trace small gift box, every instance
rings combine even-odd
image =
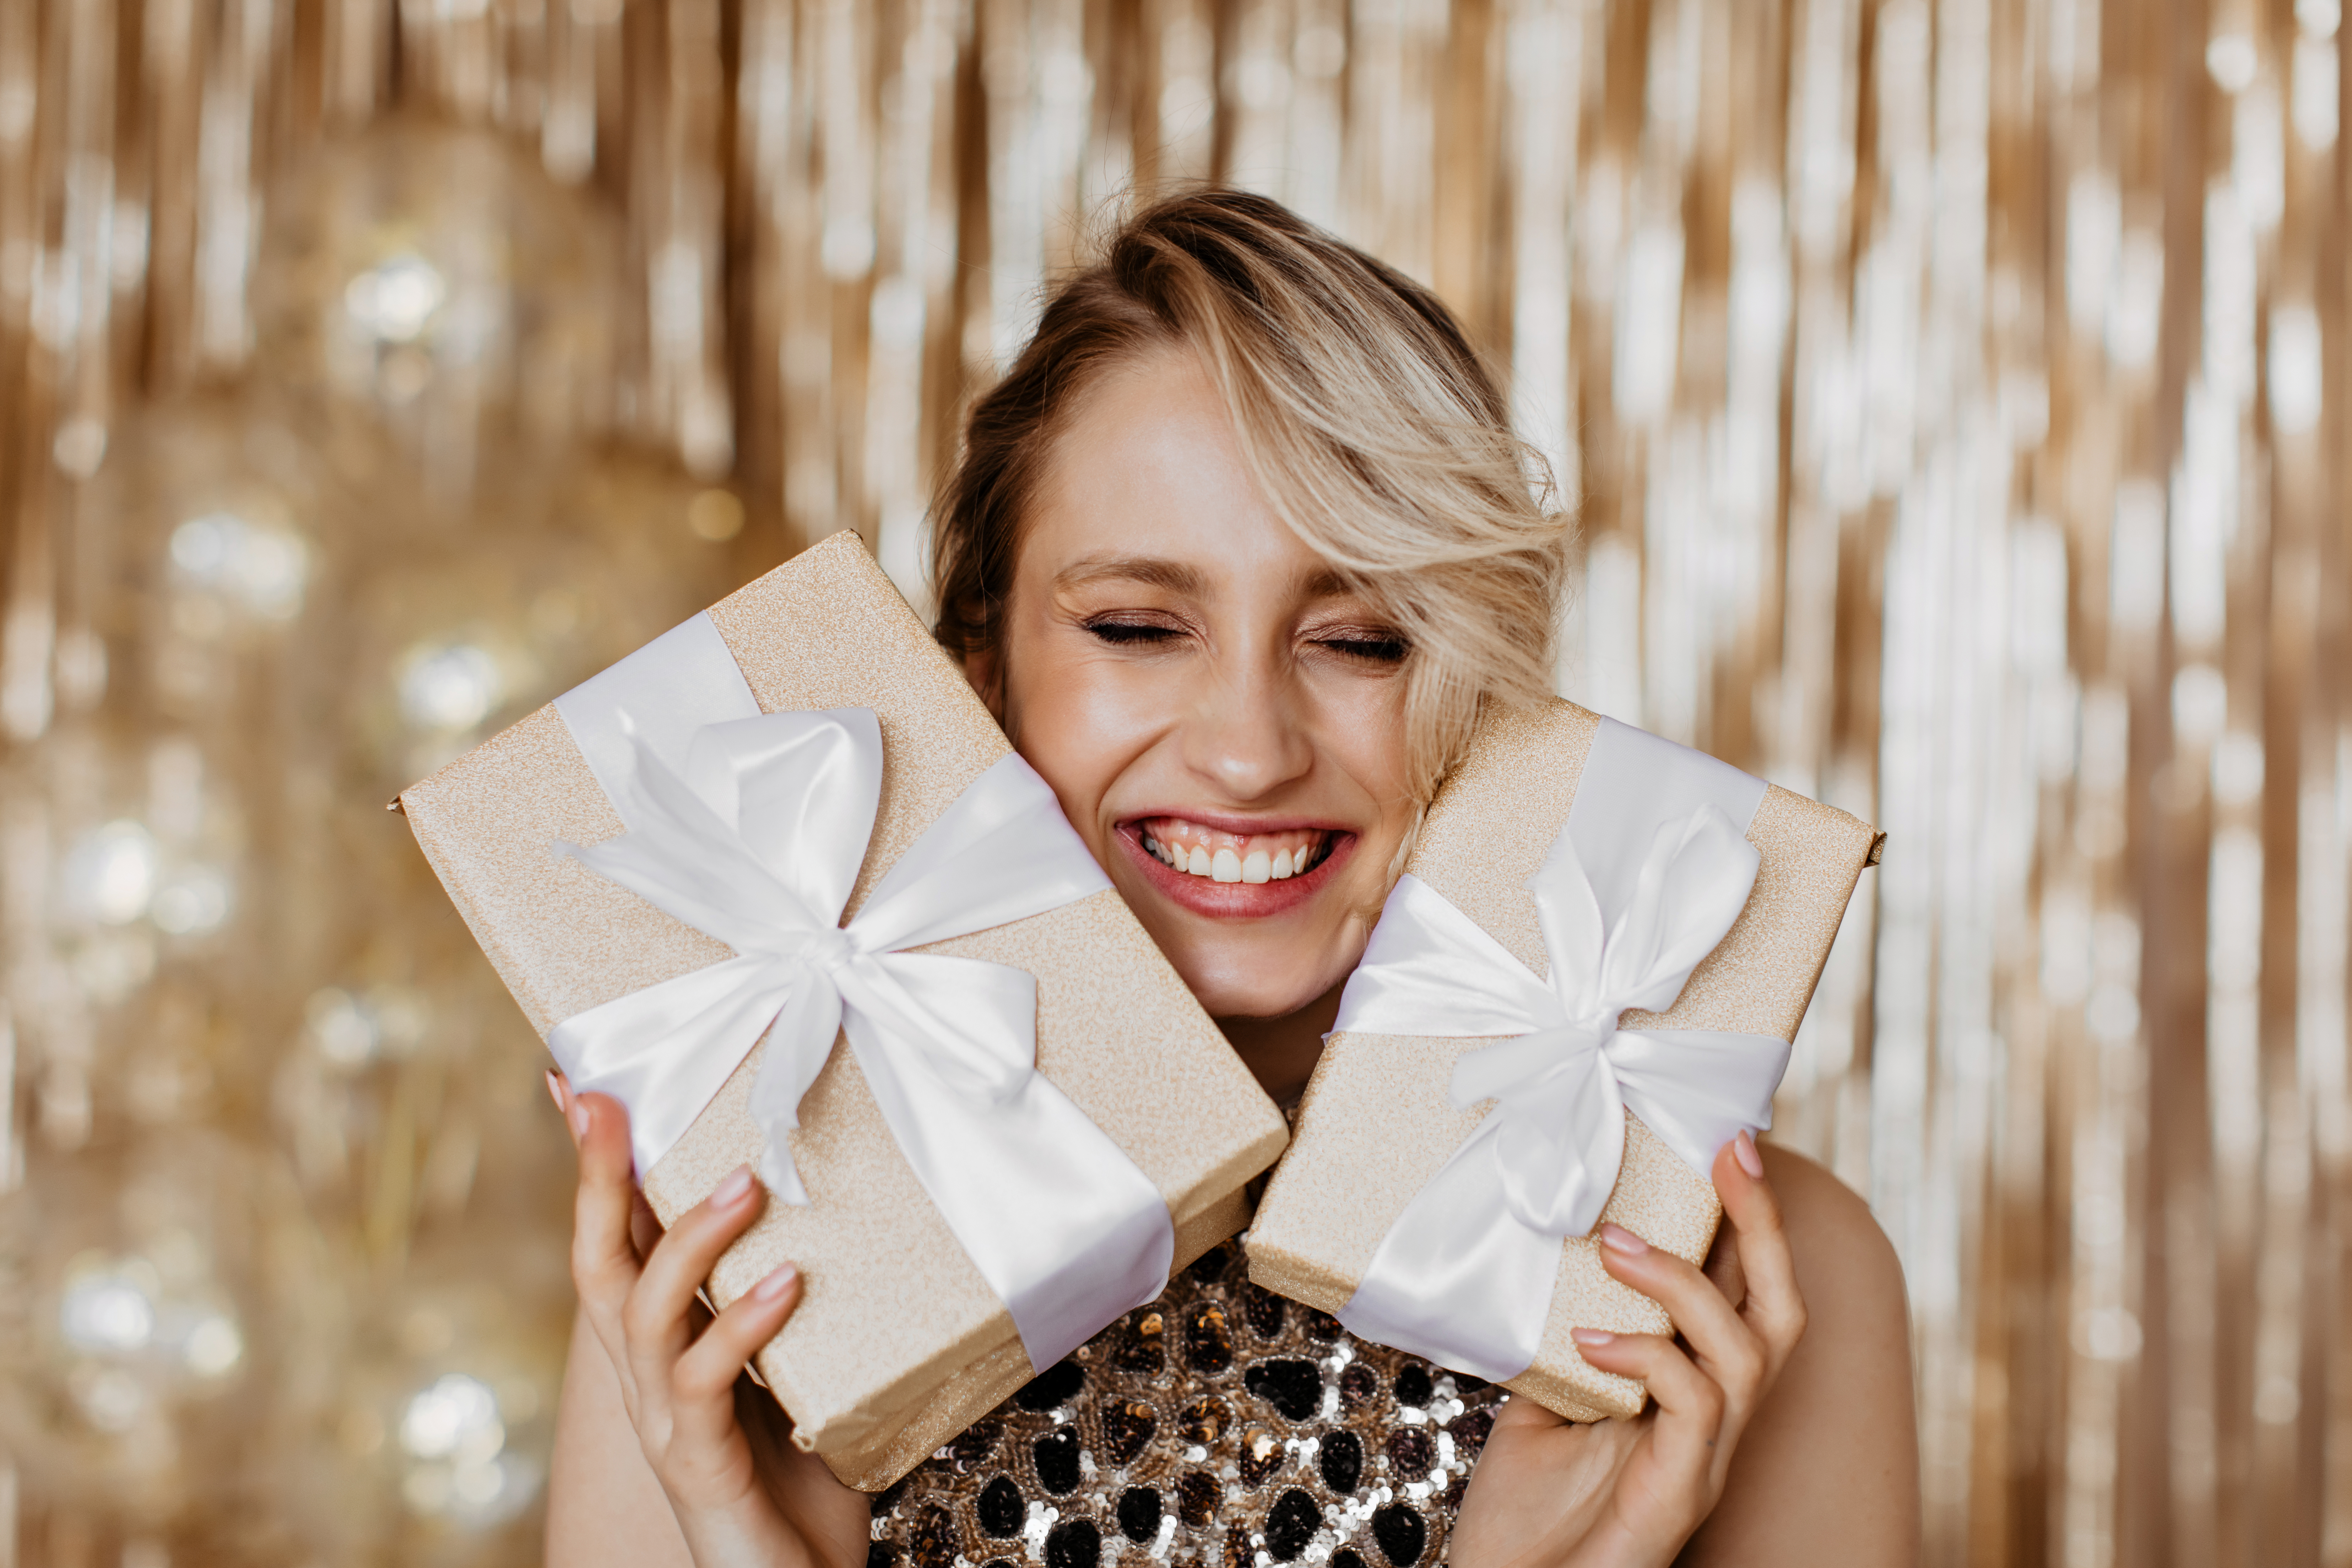
[[[1771,1097],[1859,872],[1874,859],[1879,835],[1850,816],[1769,785],[1713,759],[1560,701],[1538,710],[1490,710],[1464,761],[1438,793],[1357,972],[1245,1244],[1255,1282],[1339,1316],[1354,1332],[1521,1392],[1573,1420],[1639,1414],[1646,1391],[1583,1363],[1569,1331],[1668,1331],[1664,1309],[1605,1274],[1590,1232],[1603,1217],[1696,1263],[1705,1258],[1721,1215],[1710,1175],[1715,1154],[1740,1130],[1768,1127]]]
[[[1245,1222],[1244,1186],[1280,1152],[1285,1124],[955,668],[850,532],[801,554],[405,792],[400,802],[422,847],[493,963],[578,1090],[609,1093],[629,1107],[638,1174],[651,1208],[666,1225],[740,1164],[754,1163],[775,1199],[713,1270],[707,1293],[723,1306],[787,1259],[804,1272],[805,1300],[755,1364],[809,1447],[851,1486],[879,1490]]]

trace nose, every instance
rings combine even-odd
[[[1258,801],[1306,775],[1313,764],[1314,746],[1306,723],[1306,706],[1283,672],[1255,663],[1244,668],[1228,668],[1221,661],[1180,720],[1181,756],[1188,768],[1236,805]]]

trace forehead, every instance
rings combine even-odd
[[[1199,361],[1189,351],[1163,348],[1108,369],[1086,389],[1048,455],[1025,518],[1020,576],[1067,584],[1114,577],[1147,582],[1175,592],[1203,592],[1236,576],[1270,578],[1324,593],[1339,589],[1339,577],[1274,511],[1250,473],[1230,414]]]

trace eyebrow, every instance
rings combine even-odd
[[[1145,556],[1100,556],[1085,558],[1064,569],[1055,579],[1055,587],[1063,589],[1107,581],[1125,581],[1159,587],[1174,594],[1198,597],[1207,597],[1208,586],[1204,574],[1192,565],[1166,558]],[[1327,567],[1317,570],[1301,584],[1305,596],[1315,599],[1349,595],[1356,590],[1339,574]]]
[[[1203,574],[1193,566],[1171,559],[1144,556],[1099,556],[1082,559],[1059,573],[1055,579],[1056,588],[1075,587],[1103,581],[1127,581],[1160,587],[1175,594],[1196,596],[1205,595],[1207,586]]]

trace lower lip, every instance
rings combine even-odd
[[[1139,828],[1122,826],[1115,834],[1138,868],[1160,893],[1189,910],[1210,918],[1232,920],[1257,919],[1281,914],[1314,898],[1334,879],[1357,845],[1357,834],[1339,833],[1328,855],[1311,870],[1291,878],[1260,883],[1223,882],[1175,870],[1144,847]]]

